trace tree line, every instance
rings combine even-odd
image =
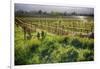
[[[29,17],[27,16],[32,17],[38,17],[43,16],[41,17],[46,16],[52,17],[53,15],[53,17],[56,16],[95,16],[92,14],[80,14],[76,12],[69,13],[67,12],[56,12],[54,11],[48,12],[40,10],[36,11],[30,11],[18,10],[19,11],[15,11],[15,16],[24,16]]]

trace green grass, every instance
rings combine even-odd
[[[66,36],[67,37],[63,36],[65,37],[61,36],[63,37],[60,36],[47,34],[45,38],[43,39],[31,38],[33,39],[28,40],[24,40],[23,31],[20,27],[15,27],[15,65],[19,65],[34,64],[39,64],[52,63],[56,63],[71,62],[86,61],[93,61],[94,59],[94,40],[89,38],[87,38],[74,37]]]

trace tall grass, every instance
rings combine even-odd
[[[35,38],[33,40],[33,38],[29,40],[24,40],[23,37],[23,30],[19,27],[15,27],[15,65],[19,65],[32,64],[49,63],[68,62],[86,61],[93,61],[94,59],[94,40],[89,38],[72,37],[69,36],[63,37],[55,35],[54,36],[50,35],[47,34],[45,38],[41,39]]]

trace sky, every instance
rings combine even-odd
[[[15,11],[21,10],[28,11],[36,11],[40,10],[48,12],[53,12],[51,11],[58,12],[65,12],[70,13],[75,12],[81,14],[94,14],[94,8],[84,7],[75,7],[71,6],[73,7],[69,6],[59,6],[49,5],[45,5],[31,4],[23,4],[19,3],[21,4],[17,3],[15,5]]]

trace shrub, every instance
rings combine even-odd
[[[32,58],[29,59],[28,64],[40,64],[41,63],[40,56],[36,53],[37,54],[33,54]]]
[[[83,54],[84,60],[85,61],[93,61],[94,59],[94,52],[89,50],[85,50]]]
[[[41,46],[41,41],[36,39],[33,40],[28,42],[30,43],[27,44],[30,44],[26,46],[29,47],[31,52],[34,52],[32,53],[38,52],[38,47]]]
[[[87,48],[91,50],[94,50],[94,40],[90,40],[88,43],[88,47]]]
[[[37,38],[40,39],[40,33],[38,31],[37,35]]]
[[[78,52],[77,51],[74,47],[69,47],[71,48],[68,48],[66,53],[62,54],[61,58],[61,62],[73,62],[77,61],[78,56]]]
[[[43,31],[41,31],[41,36],[43,40],[46,36],[46,33]]]
[[[27,50],[25,48],[19,47],[15,47],[15,65],[22,65],[27,64],[27,58],[28,54],[27,56]]]
[[[64,37],[61,42],[63,46],[65,46],[69,44],[69,40],[71,40],[67,37]]]
[[[94,40],[93,39],[85,38],[81,38],[80,40],[82,44],[82,48],[84,49],[88,49],[87,48],[91,50],[95,49],[94,48]]]
[[[71,45],[72,45],[77,48],[82,48],[82,44],[78,38],[74,38],[73,40],[72,38]]]
[[[50,58],[52,63],[59,62],[61,61],[61,57],[62,55],[66,50],[66,48],[62,47],[60,44],[56,43],[55,42],[55,47],[50,54]]]

